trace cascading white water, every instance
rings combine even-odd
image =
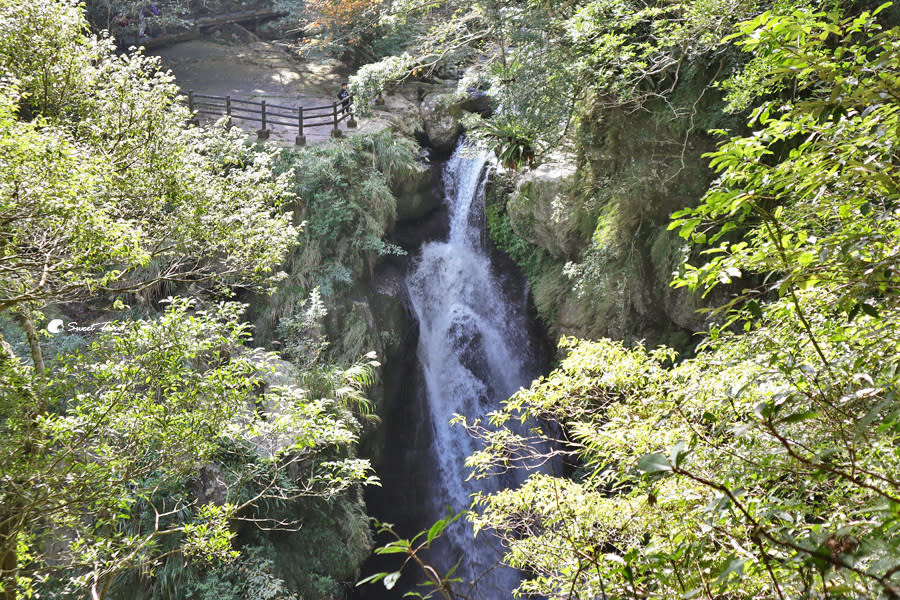
[[[445,505],[455,511],[468,507],[471,494],[478,490],[495,491],[503,482],[466,481],[468,473],[463,461],[479,447],[461,427],[451,427],[449,422],[456,413],[472,418],[485,415],[536,375],[529,367],[531,350],[523,313],[505,294],[482,244],[486,154],[477,153],[462,142],[446,165],[444,171],[445,197],[450,213],[450,227],[447,241],[429,242],[422,247],[420,256],[406,277],[411,304],[419,323],[418,356],[424,375],[428,408],[431,420],[435,466],[430,495],[435,520],[445,515]],[[458,526],[448,534],[450,544],[435,559],[444,570],[463,557],[458,573],[466,580],[478,577],[497,562],[498,554],[483,540],[473,542],[470,531]],[[478,594],[480,598],[506,597],[518,580],[518,574],[506,568],[482,580]]]

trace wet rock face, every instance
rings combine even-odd
[[[493,98],[485,91],[474,88],[469,88],[465,90],[465,97],[457,103],[458,107],[462,110],[478,114],[484,117],[490,117],[494,111],[494,107]]]
[[[404,94],[390,94],[383,97],[382,101],[371,106],[372,114],[371,118],[360,119],[360,132],[387,130],[388,129],[407,137],[418,140],[424,139],[425,133],[425,128],[419,108],[418,102]]]
[[[477,113],[488,117],[493,111],[493,98],[483,91],[476,89],[458,90],[455,82],[443,82],[439,80],[437,83],[411,82],[398,86],[371,105],[371,116],[361,120],[359,132],[389,129],[401,135],[417,140],[420,144],[429,148],[438,156],[448,156],[464,131],[463,118],[467,113]]]
[[[702,131],[685,137],[683,132],[670,131],[656,120],[641,113],[598,111],[585,127],[587,142],[578,148],[578,156],[551,156],[535,169],[519,171],[514,187],[506,197],[506,210],[516,235],[548,251],[567,271],[544,279],[551,283],[545,288],[535,287],[547,305],[553,305],[550,327],[554,336],[610,337],[632,343],[643,340],[650,345],[665,343],[682,349],[690,346],[692,333],[707,328],[706,316],[696,310],[716,304],[716,298],[700,299],[684,288],[670,288],[672,275],[686,258],[683,240],[667,229],[671,212],[696,203],[702,196],[711,177],[702,155],[715,145]]]
[[[415,220],[423,217],[441,206],[440,196],[435,191],[437,177],[427,156],[423,156],[415,165],[414,170],[408,177],[396,183],[392,189],[397,199],[397,221]]]
[[[449,326],[448,335],[454,354],[463,366],[484,385],[484,397],[479,397],[479,402],[486,404],[494,394],[491,384],[492,380],[485,349],[485,341],[484,336],[473,316],[465,311],[456,311]]]
[[[218,467],[210,464],[201,467],[193,483],[192,490],[192,496],[197,499],[199,505],[210,503],[221,506],[226,502],[227,492],[227,487],[224,482],[224,475]]]

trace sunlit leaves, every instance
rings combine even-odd
[[[608,596],[782,598],[896,598],[898,516],[884,507],[895,506],[900,495],[897,398],[900,313],[898,302],[897,134],[900,129],[895,81],[900,65],[896,30],[883,33],[872,14],[844,17],[797,9],[765,14],[741,27],[736,42],[754,54],[749,69],[731,86],[747,99],[785,94],[754,109],[748,135],[729,138],[708,158],[720,175],[700,206],[677,213],[671,227],[695,247],[699,266],[685,265],[677,283],[703,290],[730,283],[738,293],[719,309],[724,318],[692,357],[671,366],[638,347],[628,350],[610,342],[580,342],[555,372],[506,403],[507,420],[521,413],[555,418],[566,431],[564,446],[579,458],[573,481],[534,477],[518,489],[478,499],[485,510],[479,525],[494,527],[511,549],[506,559],[533,574],[522,588],[554,598],[585,597]],[[487,447],[478,464],[504,459],[504,447]],[[623,536],[625,515],[637,536]]]
[[[0,465],[5,482],[2,498],[7,506],[21,507],[15,515],[3,514],[6,524],[16,522],[15,533],[35,534],[35,550],[43,544],[48,526],[67,529],[72,548],[60,548],[54,561],[71,569],[71,576],[86,568],[100,579],[139,565],[153,565],[161,542],[189,558],[213,562],[232,558],[233,524],[269,498],[285,503],[300,497],[333,497],[354,485],[373,481],[369,464],[344,450],[356,442],[358,427],[352,415],[337,397],[311,396],[297,386],[267,387],[264,379],[277,362],[276,357],[242,347],[249,340],[248,327],[240,322],[244,306],[226,303],[199,310],[186,300],[174,300],[160,319],[112,323],[82,354],[71,356],[51,373],[49,394],[55,409],[35,419],[31,405],[13,402],[16,388],[2,392],[6,409]],[[189,480],[207,466],[223,463],[242,455],[240,470],[222,468],[217,483],[222,501],[205,503],[190,494]],[[301,473],[287,478],[283,470],[296,463],[305,464]],[[41,572],[45,555],[41,551],[29,570]],[[22,456],[22,444],[31,444],[32,453]],[[266,515],[257,515],[254,522],[268,522]]]
[[[722,276],[734,269],[759,273],[776,272],[781,274],[771,289],[784,296],[790,289],[826,286],[845,290],[838,304],[844,311],[851,311],[860,295],[891,293],[896,269],[896,236],[900,230],[894,205],[898,195],[896,155],[900,110],[895,101],[900,58],[894,30],[882,32],[870,14],[844,19],[836,15],[798,10],[787,15],[765,14],[742,26],[739,44],[754,54],[754,61],[765,61],[770,79],[756,82],[758,94],[783,84],[796,88],[794,100],[765,102],[753,112],[754,135],[731,138],[708,156],[720,177],[699,207],[676,213],[672,226],[686,239],[701,243],[719,243],[715,253],[707,251],[708,262],[701,267],[684,272],[678,284],[707,289],[735,278]],[[736,224],[751,229],[741,242],[732,241]]]
[[[0,260],[4,273],[0,287],[0,308],[69,299],[102,290],[140,289],[161,280],[206,280],[218,276],[220,284],[270,285],[277,277],[275,270],[296,234],[282,207],[287,196],[286,179],[273,176],[268,154],[248,149],[239,134],[189,128],[187,109],[178,100],[172,76],[159,72],[157,62],[138,55],[116,54],[111,41],[86,37],[86,25],[77,7],[66,2],[49,2],[4,4],[0,10],[0,59],[6,84],[0,104],[0,160],[4,166],[0,186],[1,240]],[[37,22],[47,26],[34,31]]]
[[[332,497],[372,477],[367,463],[352,456],[358,425],[346,405],[361,401],[361,373],[334,374],[343,386],[315,396],[295,385],[275,389],[265,382],[276,357],[244,347],[250,340],[240,304],[197,305],[179,299],[157,318],[125,320],[97,332],[81,353],[56,356],[44,374],[20,361],[0,338],[0,549],[3,559],[0,587],[18,581],[24,593],[43,593],[49,571],[74,594],[102,596],[114,578],[131,568],[152,569],[163,556],[179,554],[198,561],[231,559],[235,519],[254,517],[255,524],[284,528],[284,521],[255,513],[264,500],[282,505],[304,497]],[[193,127],[171,76],[160,72],[154,59],[116,51],[111,40],[90,37],[79,5],[66,1],[43,0],[24,3],[0,2],[0,278],[0,311],[99,296],[120,307],[123,296],[164,283],[267,288],[280,279],[276,269],[298,236],[286,206],[291,169],[274,175],[274,153],[249,146],[240,132]],[[191,479],[207,468],[217,472],[211,489],[197,492]]]
[[[326,28],[330,29],[350,26],[367,17],[371,19],[382,2],[381,0],[310,0],[307,4],[307,9],[318,15],[318,24]]]
[[[506,411],[548,415],[551,397],[569,434],[569,445],[584,467],[575,482],[547,479],[538,492],[538,476],[521,488],[479,499],[486,510],[476,524],[497,530],[512,549],[506,560],[535,574],[522,589],[563,598],[570,588],[588,591],[601,580],[608,589],[627,593],[633,584],[660,595],[678,595],[712,580],[722,589],[734,586],[747,598],[771,589],[773,575],[784,590],[796,590],[806,576],[802,564],[825,560],[834,583],[852,581],[872,593],[885,592],[875,578],[860,578],[846,566],[854,560],[891,564],[884,554],[889,544],[883,532],[896,530],[896,520],[878,511],[883,498],[897,493],[889,473],[897,468],[897,457],[887,450],[895,441],[897,416],[886,409],[884,386],[870,384],[862,369],[888,386],[897,386],[892,367],[883,371],[884,358],[897,352],[896,344],[882,350],[870,327],[898,329],[895,317],[889,322],[866,322],[853,338],[841,338],[841,381],[822,391],[811,346],[795,352],[789,341],[802,336],[797,323],[777,322],[741,338],[721,338],[696,357],[653,375],[645,351],[639,348],[624,353],[613,344],[582,342],[575,349],[578,354],[594,356],[595,368],[582,360],[568,364],[509,403]],[[835,565],[822,556],[828,538],[867,539],[867,543],[853,547],[851,562]],[[590,394],[601,388],[596,378],[588,389],[581,382],[593,372],[605,373],[617,394],[601,405],[593,404]],[[876,486],[853,474],[859,467],[880,481]],[[862,420],[848,431],[844,422],[848,412]],[[863,523],[846,514],[847,505],[866,519]],[[621,530],[596,529],[602,522],[615,523]],[[634,376],[643,383],[631,388],[625,383]],[[596,411],[577,409],[579,396],[583,407],[605,407]],[[589,550],[599,547],[608,549],[602,558]],[[506,448],[489,449],[501,459]],[[620,537],[631,528],[635,538]]]

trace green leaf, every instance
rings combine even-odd
[[[886,9],[893,5],[893,2],[885,2],[875,9],[872,13],[873,16],[877,15]]]
[[[889,404],[888,400],[882,400],[870,409],[856,425],[856,431],[854,440],[857,441],[865,435],[866,431],[879,416],[882,410]]]
[[[748,560],[735,558],[730,561],[726,567],[718,577],[717,582],[725,582],[729,575],[734,574],[738,576],[739,579],[743,573],[743,569]]]
[[[448,524],[448,519],[441,519],[434,523],[429,530],[427,536],[427,543],[430,544],[434,539],[442,534]]]
[[[869,316],[874,318],[878,318],[880,314],[878,310],[873,306],[864,302],[859,305],[862,312]]]
[[[683,464],[684,460],[690,452],[690,450],[684,441],[679,441],[670,451],[669,462],[676,470]]]
[[[821,413],[818,411],[805,411],[793,414],[781,419],[781,423],[791,424],[800,422],[812,419],[818,417]]]
[[[758,319],[762,318],[762,311],[759,303],[755,300],[751,300],[747,302],[746,307],[747,309],[754,318]]]
[[[395,586],[401,575],[401,571],[395,571],[385,576],[383,583],[386,589],[390,590]]]
[[[411,544],[409,540],[396,540],[382,547],[374,549],[374,553],[381,555],[385,554],[406,553],[410,551]]]
[[[638,469],[646,473],[652,473],[672,471],[672,467],[667,459],[663,454],[653,453],[644,456],[640,458],[637,464]]]
[[[385,572],[381,572],[366,577],[362,579],[355,584],[357,587],[369,583],[373,583],[379,581],[387,576],[389,573]]]

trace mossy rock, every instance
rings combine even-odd
[[[573,156],[563,156],[554,161],[545,163],[524,173],[518,181],[514,192],[507,202],[507,209],[514,232],[526,240],[545,249],[558,258],[575,257],[586,244],[580,225],[580,215],[582,204],[573,190],[577,171]]]
[[[438,152],[444,154],[449,153],[456,144],[463,131],[463,126],[460,119],[463,111],[458,107],[454,88],[446,88],[442,90],[431,92],[424,96],[420,105],[420,112],[429,145]]]
[[[389,129],[400,135],[415,139],[422,139],[425,134],[424,123],[418,105],[402,94],[389,94],[384,96],[383,103],[373,105],[372,110],[373,114],[371,118],[363,119],[360,124],[360,132],[379,131],[385,129]]]
[[[406,179],[398,182],[393,186],[392,190],[397,199],[397,221],[414,220],[423,217],[441,206],[441,200],[438,194],[433,193],[434,181],[434,174],[431,164],[420,159],[415,165],[413,170]]]

